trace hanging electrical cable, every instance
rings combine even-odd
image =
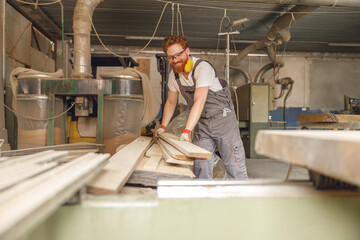
[[[231,22],[229,17],[227,15],[227,9],[224,9],[224,14],[220,22],[219,29],[219,33],[221,33],[222,29],[223,20],[226,18],[228,21],[228,23]],[[221,36],[219,35],[218,34],[217,46],[216,50],[216,54],[214,56],[213,65],[215,65],[217,55],[218,55],[219,44]]]
[[[153,39],[157,31],[158,27],[160,23],[166,8],[168,4],[172,3],[171,2],[167,2],[163,8],[162,12],[160,16],[154,31],[150,39],[146,45],[143,48],[137,52],[132,55],[136,56],[137,55],[146,49]],[[130,57],[130,55],[125,56],[123,55],[119,55],[110,50],[103,42],[100,37],[94,25],[91,17],[89,11],[88,13],[88,17],[89,15],[90,22],[98,39],[101,44],[107,51],[115,56],[120,57]]]
[[[39,1],[38,0],[34,3],[35,2],[31,2],[20,0],[15,0],[15,1],[25,4],[37,6],[44,5],[49,5],[58,3],[62,1],[63,0],[57,0],[50,2],[43,3],[39,3]]]
[[[171,34],[173,34],[174,19],[174,3],[172,3],[172,19],[171,30]]]
[[[178,3],[177,8],[178,6],[178,12],[177,13],[179,16],[180,24],[182,35],[183,36],[184,36],[183,25],[182,21],[182,17],[180,9],[180,5]]]

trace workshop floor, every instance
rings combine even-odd
[[[289,168],[289,164],[271,159],[246,159],[246,164],[248,172],[249,179],[285,179]],[[308,170],[302,167],[294,166],[289,179],[294,180],[309,180]]]

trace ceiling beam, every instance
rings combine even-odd
[[[53,41],[60,40],[61,40],[61,30],[43,11],[38,7],[36,8],[32,5],[24,4],[14,0],[7,0],[7,2],[17,10],[29,20],[36,28],[50,39]],[[60,4],[59,6],[59,12],[60,10]]]
[[[336,7],[334,6],[341,7],[360,7],[360,1],[358,0],[220,0],[218,1],[231,2],[240,2],[259,3],[280,4],[289,4],[300,5],[319,6],[330,6]]]

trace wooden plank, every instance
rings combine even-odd
[[[165,158],[166,163],[172,164],[185,165],[192,166],[194,165],[194,161],[190,161],[182,160],[175,159],[169,156],[168,158]]]
[[[317,113],[315,114],[302,114],[298,115],[298,122],[316,122],[327,123],[331,123],[338,122],[338,121],[335,115],[331,113]]]
[[[50,162],[52,163],[48,163],[34,167],[23,172],[22,174],[13,172],[13,176],[10,176],[0,181],[0,191],[7,188],[24,180],[29,178],[46,171],[58,165],[58,162]]]
[[[3,151],[0,153],[2,158],[3,157],[10,157],[27,155],[45,151],[52,150],[62,151],[73,150],[92,149],[96,149],[101,150],[105,148],[104,144],[84,143],[73,143],[71,144],[65,144],[49,146],[40,147],[36,148],[32,148],[17,150],[7,151]]]
[[[158,142],[161,147],[172,157],[175,159],[187,161],[194,161],[195,158],[192,158],[188,157],[184,154],[168,143],[162,140],[158,139]]]
[[[163,179],[174,180],[189,180],[192,178],[191,177],[183,175],[173,174],[169,173],[155,172],[140,170],[135,170],[128,180],[126,184],[133,184],[147,186],[153,187],[157,187],[159,179],[160,180],[165,180]]]
[[[149,169],[157,169],[158,166],[160,161],[162,158],[162,156],[152,156],[148,158],[147,159],[147,160],[144,166],[144,168]]]
[[[175,164],[186,165],[193,166],[194,162],[195,161],[179,160],[174,158],[170,156],[170,154],[162,147],[163,146],[159,144],[159,146],[163,154],[163,157],[166,163]],[[161,141],[160,139],[159,142]]]
[[[154,156],[162,156],[163,154],[158,144],[156,143],[154,143],[147,151],[145,154],[145,156],[149,157]]]
[[[145,137],[140,136],[132,142],[125,147],[120,150],[114,155],[110,159],[108,164],[101,170],[99,174],[88,183],[87,188],[87,192],[95,194],[116,194],[126,182],[130,176],[134,169],[137,163],[142,157],[148,148],[151,144],[152,140],[151,138]]]
[[[90,153],[72,162],[62,165],[28,180],[16,185],[9,189],[0,193],[0,208],[1,216],[7,216],[0,218],[0,239],[18,239],[26,232],[48,216],[58,208],[62,204],[73,195],[93,176],[92,173],[96,172],[103,163],[109,158],[109,154],[98,154]]]
[[[360,135],[358,131],[324,131],[316,130],[296,131],[262,130],[257,133],[255,144],[255,150],[258,154],[302,166],[324,175],[350,183],[360,186]]]
[[[339,123],[340,121],[340,123],[347,122],[352,122],[356,123],[360,122],[360,115],[352,114],[337,114],[335,115]]]
[[[187,156],[189,157],[204,158],[210,158],[212,154],[208,151],[196,145],[186,141],[180,141],[179,138],[169,133],[166,133],[166,132],[159,135],[160,137],[161,138],[182,152]]]
[[[191,178],[195,177],[195,176],[192,170],[189,166],[179,165],[170,164],[166,163],[164,159],[161,159],[157,168],[155,169],[149,170],[151,169],[147,169],[143,166],[145,165],[147,160],[146,158],[142,158],[138,163],[135,168],[135,170],[148,171],[146,172],[159,173],[172,174],[184,176],[187,176]]]

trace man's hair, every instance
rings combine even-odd
[[[187,37],[185,36],[180,35],[176,34],[174,34],[167,36],[164,40],[162,45],[163,49],[163,50],[166,54],[168,48],[174,44],[180,44],[183,48],[184,49],[188,47],[189,47],[189,45],[187,41]]]

